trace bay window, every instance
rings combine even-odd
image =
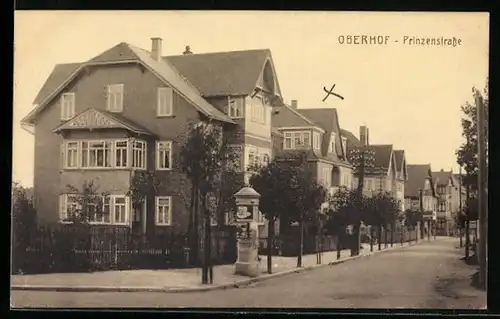
[[[127,168],[135,168],[146,169],[147,147],[146,142],[138,140],[81,140],[79,141],[74,140],[70,141],[64,141],[61,147],[64,169],[93,169],[114,168],[118,169]],[[131,160],[128,156],[132,156]]]

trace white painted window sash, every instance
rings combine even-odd
[[[169,116],[173,115],[173,92],[172,88],[168,87],[161,87],[157,88],[157,116],[160,117],[165,116]]]
[[[171,226],[172,214],[172,197],[170,196],[156,196],[155,201],[155,225],[158,226]],[[160,201],[162,201],[163,200],[167,200],[169,204],[164,204],[160,205]]]
[[[156,144],[156,169],[159,170],[171,170],[172,168],[172,141],[157,141]],[[166,165],[165,160],[166,157],[168,157],[168,165]]]

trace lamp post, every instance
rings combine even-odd
[[[359,215],[361,208],[361,202],[363,195],[364,182],[365,168],[374,168],[374,158],[375,152],[369,149],[367,145],[363,145],[361,148],[357,148],[351,151],[351,155],[350,160],[354,167],[355,173],[358,177],[357,196],[357,202],[359,205],[358,210]],[[360,221],[356,220],[357,226],[354,233],[357,237],[353,246],[351,250],[351,256],[359,255],[360,243],[359,225]]]

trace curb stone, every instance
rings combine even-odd
[[[280,272],[271,274],[265,274],[261,276],[253,278],[240,280],[239,281],[200,287],[110,287],[102,286],[98,287],[94,286],[81,286],[77,287],[61,286],[37,285],[12,285],[10,290],[35,291],[77,292],[152,292],[175,293],[203,292],[210,291],[244,287],[255,283],[277,278],[296,273],[300,273],[313,270],[319,268],[340,264],[351,260],[360,259],[377,254],[402,248],[414,246],[429,241],[425,240],[421,240],[418,242],[413,242],[402,246],[399,244],[392,247],[388,247],[379,251],[374,249],[374,251],[338,260],[334,260],[327,263],[313,265],[300,268],[294,268]],[[438,237],[436,240],[442,239]],[[435,241],[433,238],[431,241]]]

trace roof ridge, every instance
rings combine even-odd
[[[183,57],[196,56],[205,55],[218,54],[237,53],[246,52],[265,51],[270,51],[269,47],[264,49],[254,49],[240,50],[224,51],[212,52],[194,53],[186,55],[183,54],[169,55],[162,56],[162,59],[166,59],[170,57]]]
[[[183,80],[184,82],[190,86],[201,96],[202,96],[201,92],[189,81],[185,77],[174,65],[167,60],[162,57],[161,56],[161,61],[168,64],[168,66],[172,68]],[[136,49],[144,51],[144,53],[151,54],[151,52],[140,47],[135,46],[130,44],[128,44],[131,49]]]
[[[297,115],[310,124],[316,127],[321,127],[315,123],[310,119],[304,115],[302,114],[292,107],[285,104],[284,103],[284,107],[288,108],[290,110]]]

